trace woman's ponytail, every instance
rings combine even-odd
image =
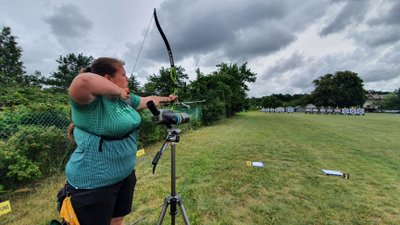
[[[69,112],[70,120],[71,121],[69,126],[68,129],[68,134],[67,132],[68,138],[72,144],[75,144],[75,142],[74,138],[73,133],[75,126],[72,121],[72,113],[71,108]]]

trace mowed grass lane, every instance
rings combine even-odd
[[[181,142],[176,146],[177,158],[177,191],[182,197],[191,224],[212,225],[319,224],[400,224],[400,134],[400,115],[370,114],[363,116],[307,115],[299,113],[291,114],[272,114],[257,112],[248,112],[220,122],[216,125],[181,134]],[[133,211],[126,219],[126,225],[136,224],[141,225],[156,224],[165,197],[170,194],[170,148],[165,152],[160,161],[155,174],[151,173],[153,155],[162,147],[160,143],[146,148],[147,154],[138,159],[136,168],[138,180],[135,193]],[[55,206],[55,195],[66,179],[62,175],[48,180],[33,193],[11,199],[13,213],[0,216],[0,224],[46,224],[53,218],[57,217]],[[330,169],[350,173],[350,180],[323,175],[320,169]],[[260,161],[265,163],[265,168],[246,167],[246,161]],[[167,212],[163,224],[170,224],[170,216]],[[176,224],[184,224],[179,212]]]
[[[177,191],[182,195],[191,224],[346,224],[400,224],[400,134],[400,115],[369,114],[363,116],[313,115],[297,114],[271,114],[256,112],[247,112],[223,121],[214,126],[204,128],[182,135],[181,141],[177,146]],[[137,224],[155,224],[164,198],[170,192],[169,149],[163,156],[155,175],[151,175],[151,163],[152,157],[159,146],[151,148],[151,156],[139,158],[137,170],[139,179],[134,204],[134,212],[128,217],[128,221],[138,221]],[[322,174],[321,169],[332,169],[350,173],[350,179],[346,180],[339,177],[332,177]],[[267,165],[265,169],[245,167],[245,161],[262,161]],[[170,217],[167,213],[163,224],[170,224]],[[178,224],[183,224],[182,219],[177,217]]]

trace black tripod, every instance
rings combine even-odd
[[[184,221],[186,225],[190,225],[190,223],[184,207],[182,198],[176,193],[176,172],[175,167],[176,163],[175,148],[176,143],[180,142],[180,137],[179,135],[181,131],[178,129],[173,128],[169,128],[163,144],[161,148],[157,153],[152,163],[153,165],[153,173],[154,173],[159,159],[168,146],[169,142],[171,145],[171,194],[165,198],[165,200],[158,220],[157,225],[161,225],[165,216],[168,206],[170,206],[170,210],[169,214],[171,215],[171,225],[175,225],[175,218],[178,212],[177,209],[177,204],[181,210]]]

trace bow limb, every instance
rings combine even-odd
[[[157,28],[160,34],[161,35],[167,49],[170,63],[170,77],[173,82],[175,86],[174,89],[173,94],[177,96],[178,94],[178,87],[179,83],[177,82],[176,73],[176,69],[174,65],[174,61],[172,51],[167,38],[164,33],[159,23],[156,12],[156,10],[154,7],[154,17]]]

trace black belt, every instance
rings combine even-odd
[[[129,137],[132,132],[130,132],[121,137],[117,137],[103,136],[99,136],[100,138],[98,150],[100,152],[102,152],[102,145],[105,139],[107,141],[122,140]],[[97,134],[96,136],[98,136]]]

